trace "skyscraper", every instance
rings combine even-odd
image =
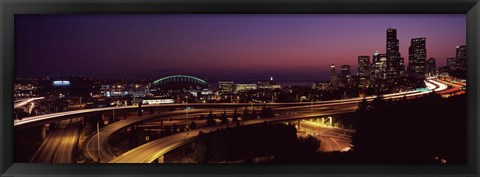
[[[330,81],[332,88],[334,89],[338,87],[338,80],[336,74],[335,67],[336,66],[332,63],[330,67],[331,70]]]
[[[425,78],[425,72],[426,52],[426,38],[422,37],[423,38],[414,38],[411,40],[411,44],[409,48],[409,69],[410,75],[419,79],[421,79]]]
[[[466,47],[465,45],[461,45],[456,47],[456,69],[462,70],[466,70]]]
[[[387,78],[396,78],[400,76],[403,71],[403,59],[400,54],[399,49],[399,41],[397,38],[397,30],[394,28],[388,28],[387,31],[386,45],[387,65]]]
[[[370,56],[358,56],[358,71],[357,75],[361,78],[366,78],[370,77]]]
[[[436,60],[433,58],[431,58],[427,60],[426,65],[426,71],[427,75],[431,76],[435,76],[437,73]]]
[[[371,76],[374,80],[382,79],[386,79],[387,77],[387,58],[388,58],[386,54],[379,54],[378,51],[376,51],[373,56],[373,62],[372,64],[373,68],[371,72],[372,73]]]
[[[462,46],[457,46],[456,49],[456,57],[466,57],[466,45],[460,45]]]
[[[456,69],[456,62],[457,58],[455,57],[449,57],[451,58],[447,58],[447,66],[449,71],[452,71]]]
[[[351,76],[350,65],[342,65],[341,67],[341,71],[340,78],[341,84],[343,87],[347,87],[351,86],[352,82]]]
[[[342,65],[341,68],[341,73],[342,77],[347,78],[351,77],[350,66],[351,65]]]
[[[331,74],[330,72],[331,76],[335,76],[336,75],[335,70],[335,66],[332,62],[331,66],[330,70],[331,68]]]

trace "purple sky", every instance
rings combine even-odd
[[[341,15],[310,14],[259,15],[156,15],[15,15],[15,72],[17,77],[36,76],[80,75],[96,78],[158,78],[172,74],[188,74],[209,80],[249,80],[268,79],[271,75],[277,80],[286,81],[293,80],[312,81],[328,79],[329,66],[333,62],[339,67],[344,64],[352,65],[352,73],[356,73],[358,55],[372,55],[377,50],[381,53],[385,53],[386,43],[386,29],[391,26],[397,29],[401,55],[405,58],[405,64],[408,65],[408,49],[411,38],[427,37],[427,58],[434,57],[440,66],[445,65],[446,58],[455,56],[455,46],[466,44],[466,19],[464,14],[452,15]]]

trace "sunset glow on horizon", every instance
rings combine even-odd
[[[432,15],[425,14],[411,15],[365,15],[293,14],[272,15],[254,14],[191,15],[173,14],[148,14],[140,15],[15,15],[15,77],[33,77],[79,75],[96,78],[158,78],[173,74],[187,74],[214,80],[269,79],[271,76],[279,80],[328,80],[331,64],[335,63],[338,67],[345,64],[351,65],[352,73],[356,73],[357,57],[364,55],[372,56],[375,51],[386,53],[386,30],[390,27],[396,28],[400,46],[400,53],[408,66],[408,50],[411,38],[426,37],[427,59],[432,57],[437,60],[437,66],[445,66],[447,57],[455,57],[455,46],[466,44],[466,18],[464,14]]]

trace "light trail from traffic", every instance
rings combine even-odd
[[[264,103],[261,104],[257,103],[240,103],[242,104],[234,103],[210,104],[188,104],[188,106],[203,105],[201,106],[210,105],[218,106],[221,105],[226,105],[233,106],[231,105],[248,106],[269,106],[276,105],[274,106],[289,105],[297,105],[299,106],[279,107],[275,107],[271,110],[286,110],[305,109],[305,113],[309,111],[304,108],[318,108],[335,107],[335,108],[343,106],[356,104],[364,98],[359,97],[357,98],[352,98],[348,99],[314,102],[290,103],[270,103],[272,104]],[[106,152],[104,145],[112,134],[120,129],[138,122],[153,119],[159,119],[158,115],[154,115],[150,116],[146,116],[143,118],[127,119],[130,121],[122,122],[120,121],[107,126],[102,129],[100,134],[102,147],[102,151]],[[383,95],[385,99],[391,99],[416,96],[425,94],[431,92],[425,92],[416,90],[414,91],[410,91],[398,93],[387,94]],[[97,135],[95,134],[94,136],[89,138],[84,155],[85,153],[88,158],[96,159],[96,154],[98,154],[98,150],[94,148],[98,141],[93,143],[93,141]],[[89,112],[114,110],[121,109],[138,109],[138,106],[126,106],[122,107],[99,108],[75,111],[78,115],[78,112],[85,113]],[[444,90],[449,87],[439,82],[435,82],[430,79],[426,81],[426,83],[430,90]],[[108,162],[108,160],[113,158],[113,155],[106,153],[102,153],[101,162]],[[163,115],[165,116],[178,114],[179,115],[185,114],[185,110],[181,110],[174,113],[171,112]],[[69,115],[76,114],[69,111],[70,112],[54,113],[57,115]],[[164,106],[166,105],[146,105],[142,108]],[[167,106],[186,106],[186,104],[170,104]],[[378,96],[370,96],[365,98],[370,101]],[[196,111],[201,112],[206,110],[196,109],[189,112],[194,113]],[[305,116],[302,114],[292,115],[298,118]],[[46,118],[49,116],[54,116],[54,114],[48,114]],[[352,110],[356,109],[355,105]]]
[[[35,98],[32,98],[24,100],[21,101],[21,102],[14,104],[14,109],[27,105],[28,103],[34,101],[44,99],[44,97],[39,97]]]

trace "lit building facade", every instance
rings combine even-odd
[[[336,73],[336,69],[334,64],[332,63],[330,67],[330,82],[333,89],[336,89],[338,86],[339,85],[338,80]]]
[[[235,84],[235,92],[243,92],[252,90],[256,90],[257,88],[257,84]]]
[[[428,76],[435,76],[437,73],[436,60],[433,58],[431,58],[427,60],[426,65],[426,72]]]
[[[456,69],[462,70],[466,70],[466,47],[465,45],[461,45],[456,47]]]
[[[358,71],[357,75],[361,78],[369,78],[370,76],[370,56],[358,56]]]
[[[397,38],[397,30],[394,28],[388,28],[387,31],[386,47],[387,63],[387,78],[397,78],[402,75],[403,75],[404,67],[404,63],[403,59],[400,54],[399,49],[399,41]]]
[[[341,74],[343,78],[349,78],[351,77],[350,66],[351,65],[342,65],[341,68]]]
[[[235,85],[233,81],[220,81],[219,84],[219,91],[223,94],[232,94],[235,90]]]
[[[421,79],[425,78],[425,72],[426,52],[427,52],[426,47],[426,38],[414,38],[411,40],[411,44],[409,48],[409,71],[411,75],[412,76],[416,78]]]
[[[457,58],[455,57],[449,57],[451,58],[447,58],[447,66],[449,71],[452,71],[456,69],[456,62]]]
[[[373,67],[371,77],[372,75],[373,80],[386,79],[387,77],[387,55],[385,54],[379,54],[378,51],[376,51],[373,56]]]

